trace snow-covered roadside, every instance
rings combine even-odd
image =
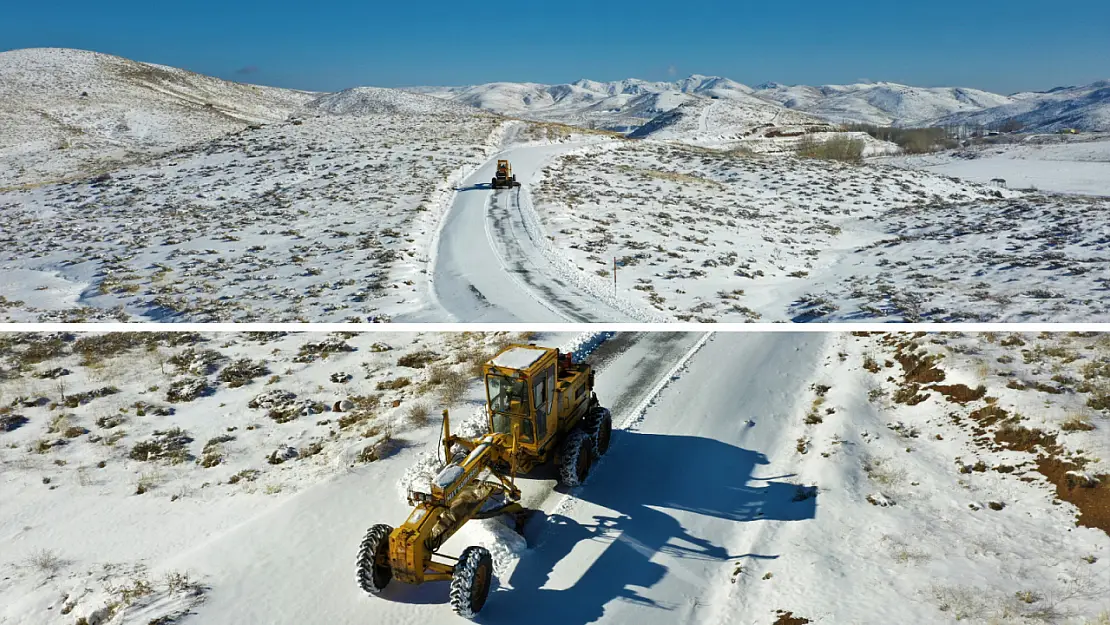
[[[969,183],[948,177],[891,167],[855,166],[790,158],[736,156],[714,151],[635,141],[610,150],[564,156],[544,170],[544,179],[530,195],[554,246],[603,280],[611,280],[615,256],[620,296],[684,321],[1082,321],[1110,319],[1099,269],[1106,261],[1104,199],[1053,197]]]
[[[791,419],[802,427],[787,453],[797,458],[794,481],[814,487],[818,515],[812,523],[785,523],[772,541],[765,538],[735,545],[740,550],[779,556],[740,565],[725,586],[728,599],[716,603],[722,623],[769,622],[786,611],[811,623],[967,622],[972,623],[1093,623],[1109,609],[1110,525],[1104,516],[1102,530],[1075,526],[1076,508],[1057,499],[1056,488],[1037,472],[1030,452],[985,449],[979,420],[966,416],[991,405],[1018,412],[1023,423],[1052,431],[1080,411],[1081,398],[1053,395],[1043,398],[1005,389],[1004,381],[1038,368],[1011,364],[1018,347],[1011,337],[971,334],[963,336],[898,334],[867,336],[840,334],[831,346],[799,412]],[[1091,415],[1091,431],[1065,433],[1066,447],[1091,459],[1089,472],[1106,472],[1110,449],[1105,436],[1110,420]],[[1056,352],[1062,343],[1081,353],[1090,345],[1087,363],[1106,358],[1106,337],[1073,338],[1048,334],[1028,339],[1033,353]],[[1083,372],[1088,364],[1078,360],[1067,363],[1058,375]],[[982,397],[963,404],[964,392]],[[975,389],[986,382],[986,395]],[[932,361],[926,354],[945,355]]]
[[[1004,144],[925,155],[875,159],[875,162],[952,176],[988,185],[995,179],[1003,179],[1008,187],[1019,189],[1033,189],[1056,193],[1110,196],[1110,138],[1096,141],[1073,141],[1051,144]]]
[[[547,169],[543,168],[536,171],[529,181],[529,185],[522,188],[517,198],[521,217],[531,243],[547,261],[555,273],[598,300],[640,322],[663,323],[672,320],[669,316],[619,296],[606,280],[595,274],[586,273],[576,264],[574,259],[555,245],[556,238],[545,231],[541,218],[535,207],[532,196],[532,187],[543,184]],[[614,149],[621,144],[615,142],[587,146],[559,154],[557,158],[575,157]]]

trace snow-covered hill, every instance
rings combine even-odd
[[[212,138],[255,124],[281,121],[315,96],[310,93],[230,82],[170,67],[137,62],[115,56],[80,50],[46,48],[17,50],[0,53],[0,172],[0,187],[73,174],[73,169],[93,167],[104,159],[116,160]]]
[[[956,112],[977,111],[1010,103],[1012,98],[979,90],[953,87],[931,88],[915,87],[887,82],[816,86],[788,86],[771,83],[763,84],[756,92],[757,96],[781,103],[785,107],[810,113],[836,123],[866,123],[885,126],[892,125],[913,125]]]
[[[448,207],[453,184],[484,162],[501,141],[501,123],[471,110],[461,115],[327,115],[227,135],[130,166],[117,168],[105,179],[0,192],[0,319],[14,321],[95,319],[105,315],[152,320],[348,321],[387,317],[424,306],[428,280],[425,265],[441,215]]]
[[[430,115],[439,114],[460,115],[473,114],[473,110],[466,106],[425,95],[390,89],[371,87],[357,87],[335,93],[322,95],[306,104],[305,109],[340,115]]]
[[[753,151],[772,152],[790,148],[795,141],[791,138],[810,132],[819,132],[831,128],[819,118],[774,106],[754,98],[740,99],[719,99],[696,97],[679,106],[655,117],[628,135],[633,138],[645,138],[674,141],[699,146],[728,149],[742,146]]]
[[[1010,121],[1018,122],[1027,131],[1051,132],[1069,128],[1085,131],[1110,131],[1110,80],[1103,80],[1088,85],[1059,88],[1044,92],[1032,92],[1015,94],[1010,101],[1000,106],[979,111],[964,111],[929,121],[935,125],[953,125],[966,124],[996,127]]]
[[[620,130],[631,130],[662,114],[687,104],[707,102],[711,99],[729,100],[741,107],[749,107],[757,111],[782,109],[777,103],[754,97],[751,88],[725,78],[695,75],[673,82],[655,82],[633,79],[610,82],[601,82],[583,79],[570,84],[548,85],[533,83],[492,83],[474,86],[447,88],[425,87],[412,90],[502,114],[549,121],[554,121]]]

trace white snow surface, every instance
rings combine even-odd
[[[496,366],[523,370],[530,366],[544,354],[544,350],[538,348],[514,347],[497,356],[492,362]]]
[[[174,68],[138,62],[104,54],[80,50],[45,48],[0,51],[0,188],[74,176],[76,169],[95,171],[215,137],[255,124],[281,122],[315,96],[311,93],[230,82]]]
[[[1016,144],[1003,143],[932,154],[876,159],[877,162],[953,176],[980,183],[989,183],[995,179],[1002,179],[1010,188],[1031,189],[1059,193],[1110,196],[1110,137],[1103,135],[1088,137],[1056,137],[1043,135],[1030,137]]]
[[[617,423],[611,447],[584,485],[562,494],[544,476],[520,479],[527,505],[539,511],[520,537],[498,519],[469,524],[443,548],[448,555],[477,543],[493,551],[497,583],[479,619],[485,623],[517,623],[525,609],[535,623],[774,623],[785,611],[815,623],[1089,623],[1110,609],[1110,534],[1076,524],[1076,507],[1062,500],[1036,468],[1036,453],[983,444],[970,412],[992,404],[1012,414],[1020,425],[1053,434],[1069,462],[1085,458],[1084,474],[1110,473],[1110,419],[1087,402],[1106,390],[1107,336],[1097,334],[869,336],[815,333],[653,334],[611,337],[598,348],[598,395]],[[439,427],[395,424],[393,452],[366,464],[338,463],[344,443],[360,445],[360,430],[405,411],[385,409],[331,440],[338,415],[327,412],[280,424],[245,406],[264,379],[182,404],[167,418],[119,411],[141,397],[160,405],[148,386],[166,378],[124,354],[92,369],[65,355],[31,364],[32,372],[63,365],[71,369],[69,394],[100,384],[116,384],[121,392],[72,409],[65,426],[91,429],[39,454],[27,447],[62,436],[45,431],[60,411],[17,405],[30,422],[0,435],[0,497],[12,504],[0,508],[0,623],[66,625],[123,596],[121,585],[149,579],[152,591],[115,616],[113,625],[144,624],[171,615],[182,623],[309,622],[457,623],[442,583],[410,587],[395,582],[380,596],[365,596],[354,580],[354,555],[363,532],[374,523],[399,524],[410,510],[393,489],[412,462],[438,448]],[[400,352],[433,349],[451,363],[452,350],[468,348],[451,334],[364,334],[344,339],[359,350],[315,360],[277,382],[319,399],[366,391],[403,373],[393,364]],[[959,405],[924,387],[925,400],[910,406],[895,400],[905,371],[894,361],[893,342],[909,353],[943,355],[944,384],[985,385],[987,399]],[[217,467],[129,460],[126,451],[153,430],[181,426],[198,440],[188,448],[200,456],[201,441],[237,426]],[[225,334],[198,345],[286,366],[310,336],[270,337],[264,345],[242,334]],[[58,397],[57,382],[24,376],[0,382],[4,397]],[[319,454],[274,465],[264,461],[277,441],[303,447],[314,434],[325,443]],[[331,374],[341,370],[369,370],[371,378],[333,395]],[[186,572],[202,589],[197,596],[171,588],[166,572]],[[90,440],[119,427],[128,433],[113,446]],[[40,359],[49,342],[29,353],[22,343],[7,352]],[[105,431],[94,419],[115,414],[126,422]],[[401,389],[386,396],[415,402],[416,391]],[[227,479],[249,468],[260,472],[231,485]],[[548,336],[544,344],[569,344],[576,337]],[[154,486],[143,495],[133,494],[141,479]],[[1079,417],[1092,429],[1062,427]],[[389,343],[394,350],[373,351],[373,342]],[[183,350],[158,343],[161,354]],[[479,397],[476,384],[462,405]]]

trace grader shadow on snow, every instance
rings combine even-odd
[[[660,604],[638,589],[650,589],[670,573],[683,577],[681,562],[675,571],[653,560],[658,553],[681,559],[742,562],[748,559],[775,559],[778,555],[729,553],[726,549],[694,534],[662,509],[689,512],[728,522],[769,521],[798,521],[815,518],[816,498],[795,501],[796,485],[780,481],[792,476],[757,477],[757,468],[768,463],[762,454],[703,437],[653,434],[615,430],[609,453],[584,484],[574,489],[573,496],[612,512],[594,517],[591,523],[581,523],[563,515],[534,514],[525,528],[530,546],[511,575],[508,589],[496,584],[482,613],[474,620],[486,624],[519,623],[521,614],[527,613],[530,625],[560,625],[593,622],[601,618],[610,602],[627,601],[664,610],[676,610],[682,606]],[[597,539],[612,541],[571,587],[561,590],[544,589],[556,565],[582,542]],[[444,593],[429,588],[405,587],[385,595],[391,600],[414,603],[445,603]],[[670,459],[681,459],[682,463],[705,468],[701,471],[676,471]]]
[[[637,588],[651,589],[669,573],[683,577],[681,561],[674,571],[652,559],[659,553],[683,560],[742,561],[750,558],[773,559],[778,555],[729,553],[725,548],[696,535],[663,510],[690,512],[722,521],[745,522],[758,520],[797,521],[815,518],[816,498],[795,501],[796,485],[778,481],[792,476],[757,477],[757,467],[768,463],[762,454],[703,437],[652,434],[614,430],[610,452],[586,483],[574,490],[574,497],[612,511],[583,524],[562,515],[533,519],[526,533],[535,533],[538,544],[524,555],[508,581],[512,590],[492,593],[487,607],[478,620],[483,623],[515,623],[526,612],[532,625],[586,623],[600,619],[611,601],[628,601],[665,610],[680,608],[654,601]],[[571,587],[563,590],[544,589],[555,566],[581,542],[599,538],[612,541]],[[675,470],[675,462],[703,468],[699,471]]]
[[[493,188],[490,183],[477,183],[472,185],[461,187],[455,187],[453,190],[457,192],[479,191],[486,190],[484,191],[492,190]]]

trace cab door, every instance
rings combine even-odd
[[[555,365],[551,365],[548,369],[535,376],[532,381],[533,406],[535,407],[536,423],[536,439],[538,443],[546,440],[556,429],[555,419],[551,414],[556,411],[554,400],[555,378]]]

